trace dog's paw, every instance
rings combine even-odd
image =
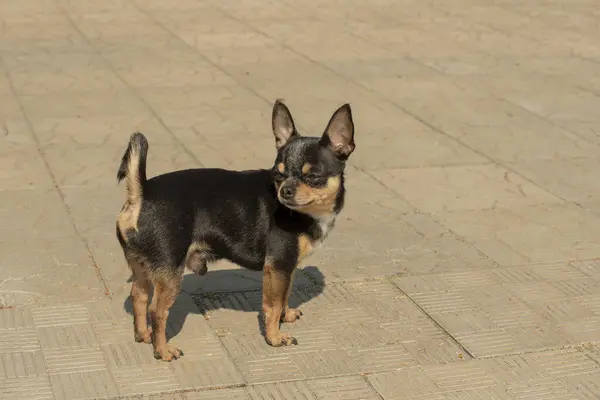
[[[139,343],[143,343],[150,344],[152,341],[151,329],[147,329],[144,331],[136,331],[135,334],[135,341]]]
[[[292,323],[298,320],[304,314],[298,309],[293,309],[289,308],[282,317],[281,320],[282,322],[291,323]]]
[[[168,362],[175,360],[184,355],[182,351],[174,347],[169,345],[165,345],[164,347],[154,349],[154,358]]]
[[[274,347],[288,346],[293,345],[297,345],[298,343],[294,337],[289,334],[279,332],[275,334],[265,336],[266,342],[270,345]]]

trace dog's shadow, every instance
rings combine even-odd
[[[231,310],[257,313],[258,327],[264,336],[264,326],[261,314],[261,306],[262,272],[251,271],[244,269],[209,270],[204,276],[189,274],[184,276],[181,292],[170,311],[167,324],[167,340],[177,336],[181,331],[189,314],[201,314],[207,317],[219,310]],[[296,271],[292,292],[289,299],[289,307],[294,308],[301,308],[303,304],[320,295],[323,291],[325,283],[324,276],[316,266],[309,266]],[[124,302],[124,308],[126,312],[133,316],[132,300],[129,295]]]

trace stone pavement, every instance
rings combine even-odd
[[[2,0],[0,12],[0,399],[166,398],[185,399],[600,399],[600,260],[600,142],[600,3],[596,0],[381,0],[367,1],[267,0]],[[194,166],[241,168],[269,167],[275,155],[269,120],[273,99],[285,98],[303,132],[320,133],[334,108],[349,101],[355,113],[357,148],[348,171],[349,202],[325,248],[309,259],[296,280],[293,301],[304,310],[304,319],[284,329],[294,332],[300,345],[283,349],[268,348],[259,332],[260,275],[225,264],[214,266],[205,277],[187,276],[169,323],[170,336],[187,354],[171,364],[153,360],[150,347],[133,342],[128,271],[114,235],[115,218],[124,198],[124,187],[114,184],[117,166],[131,131],[141,130],[150,138],[149,175]]]

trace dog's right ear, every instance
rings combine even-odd
[[[278,150],[286,144],[292,137],[299,136],[296,130],[294,122],[290,112],[286,105],[281,100],[276,100],[273,108],[272,119],[272,127],[276,142],[276,147]]]

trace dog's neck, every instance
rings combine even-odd
[[[337,213],[333,212],[335,213],[328,214],[314,218],[317,223],[318,228],[320,231],[318,237],[318,242],[323,242],[327,237],[331,230],[333,229],[337,215]]]

